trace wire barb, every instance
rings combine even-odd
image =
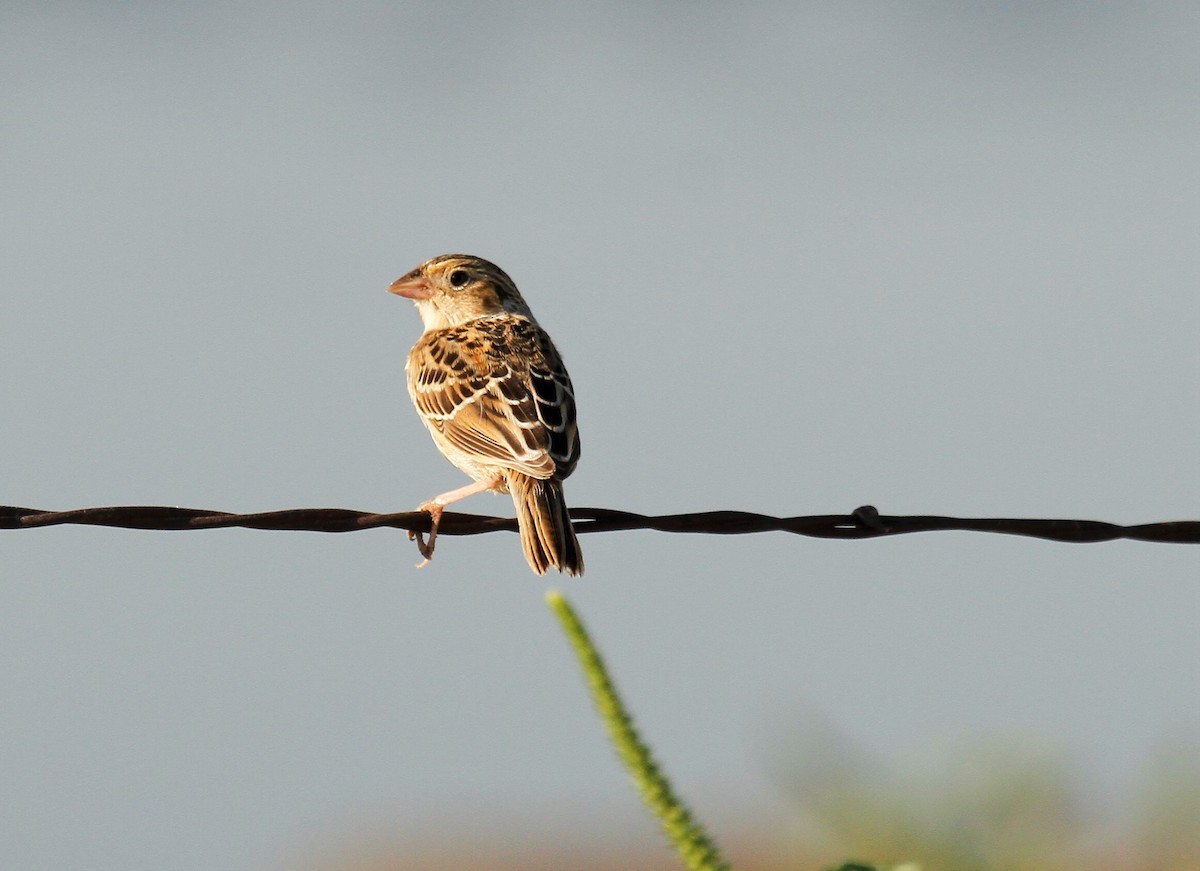
[[[1098,521],[1055,519],[960,518],[944,516],[883,516],[872,506],[862,506],[847,515],[823,515],[780,517],[740,511],[715,511],[668,515],[648,515],[610,509],[578,508],[570,510],[577,534],[631,530],[655,530],[660,532],[727,535],[779,531],[812,537],[836,539],[861,539],[931,531],[968,531],[1025,536],[1061,542],[1087,543],[1119,540],[1195,544],[1200,543],[1200,520],[1169,521],[1126,526]],[[164,506],[125,506],[88,508],[57,512],[13,506],[0,506],[0,529],[21,529],[68,524],[151,530],[210,529],[236,527],[269,530],[346,532],[383,527],[404,529],[417,533],[430,532],[430,515],[426,510],[383,514],[336,508],[293,509],[247,514]],[[439,523],[438,535],[467,535],[517,530],[516,519],[446,512]]]

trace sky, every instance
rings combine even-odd
[[[1200,115],[1199,20],[1191,4],[573,4],[351,3],[6,3],[0,13],[0,503],[47,509],[158,503],[243,512],[302,506],[398,512],[467,481],[434,448],[406,397],[403,362],[421,327],[412,305],[385,292],[390,281],[437,253],[470,252],[498,262],[514,279],[567,361],[579,400],[583,458],[565,488],[569,504],[656,513],[733,509],[784,515],[845,513],[868,502],[884,513],[1078,518],[1127,523],[1200,518]],[[602,732],[543,595],[561,588],[588,622],[650,744],[713,833],[795,816],[813,742],[828,740],[894,774],[965,744],[1015,740],[1056,748],[1101,816],[1122,820],[1155,753],[1200,732],[1200,548],[1129,542],[1075,545],[958,532],[841,543],[776,534],[725,537],[629,532],[582,536],[588,574],[580,579],[533,577],[512,534],[443,539],[429,568],[401,532],[140,531],[63,527],[0,533],[0,866],[171,869],[331,867],[366,842],[405,852],[435,840],[534,843],[542,836],[658,843]],[[462,510],[511,516],[509,498],[481,494]]]

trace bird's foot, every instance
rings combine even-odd
[[[423,568],[429,564],[434,553],[438,528],[444,508],[441,503],[433,500],[420,504],[416,510],[429,512],[431,520],[431,525],[428,542],[426,542],[422,533],[411,529],[408,534],[410,540],[416,540],[419,551],[424,558],[416,567]]]

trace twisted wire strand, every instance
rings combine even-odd
[[[861,506],[849,514],[778,517],[743,511],[714,511],[667,515],[648,515],[611,509],[577,508],[570,511],[578,534],[632,530],[724,535],[779,531],[813,537],[835,539],[862,539],[929,531],[967,531],[1025,536],[1061,542],[1086,543],[1119,540],[1200,544],[1200,520],[1168,521],[1125,526],[1099,521],[1060,519],[1001,518],[962,518],[930,515],[912,516],[881,515],[873,506]],[[23,529],[69,524],[149,530],[207,529],[236,527],[269,530],[344,532],[383,527],[428,532],[429,514],[417,511],[384,514],[337,508],[304,508],[245,514],[165,506],[131,506],[97,507],[55,512],[14,506],[0,506],[0,529]],[[444,513],[439,528],[439,535],[468,535],[517,530],[516,519],[451,512]]]

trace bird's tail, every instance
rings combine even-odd
[[[542,575],[550,566],[571,575],[581,575],[584,570],[583,557],[564,501],[561,482],[553,479],[538,479],[514,471],[508,474],[508,484],[515,504],[523,551],[529,564],[535,573]]]

